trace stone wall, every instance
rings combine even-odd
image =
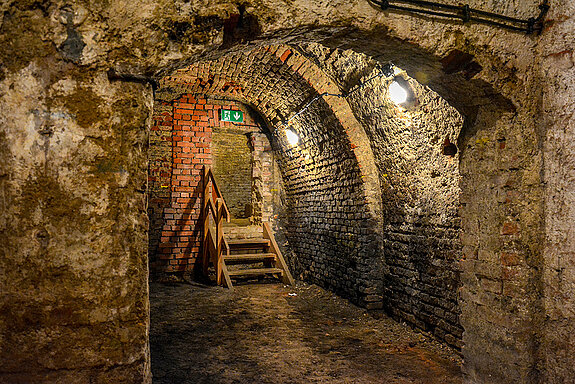
[[[505,49],[514,49],[523,60],[515,60],[499,71],[493,70],[493,63],[499,60],[491,56],[487,60],[469,39],[455,44],[434,67],[425,69],[414,51],[411,55],[385,43],[378,48],[366,45],[362,38],[348,38],[343,47],[377,56],[381,64],[391,61],[404,69],[420,82],[435,90],[462,114],[465,120],[456,144],[459,150],[462,195],[460,203],[462,259],[457,265],[461,276],[458,300],[460,308],[460,323],[464,330],[462,351],[466,361],[465,369],[470,381],[503,383],[510,382],[537,382],[542,379],[540,337],[545,315],[541,298],[543,294],[542,274],[542,227],[544,215],[542,201],[542,141],[535,115],[539,96],[532,95],[535,77],[531,73],[532,57],[525,57],[530,49],[521,46],[520,39],[510,40]],[[367,73],[352,73],[338,81],[348,89]],[[328,71],[337,57],[333,48],[320,57]],[[337,80],[337,71],[331,71],[332,76]],[[463,47],[468,52],[467,56],[458,47]],[[344,58],[340,65],[349,65]]]
[[[461,255],[459,205],[459,156],[455,144],[462,126],[462,117],[438,95],[423,87],[412,79],[405,83],[418,104],[406,109],[386,101],[384,113],[375,105],[368,111],[364,105],[382,102],[380,98],[373,97],[374,93],[367,91],[354,96],[352,104],[367,130],[380,172],[382,189],[384,254],[387,267],[385,305],[389,312],[433,334],[454,346],[461,346],[463,330],[459,323],[458,291],[460,287],[459,266]],[[385,92],[391,80],[374,85],[381,93]]]
[[[545,321],[542,325],[543,337],[538,353],[541,360],[539,367],[545,373],[544,380],[548,383],[564,383],[573,380],[573,366],[575,366],[575,356],[572,352],[575,347],[575,167],[575,59],[574,55],[575,45],[574,33],[575,29],[575,3],[566,1],[553,1],[549,16],[550,22],[537,48],[538,74],[538,84],[535,92],[541,104],[538,123],[541,134],[544,138],[545,232],[545,248],[543,258],[543,274],[541,283],[544,287]]]
[[[382,70],[381,66],[371,58],[350,51],[328,50],[316,44],[302,45],[303,53],[315,62],[343,88],[358,89],[347,98],[353,111],[366,130],[379,172],[379,177],[382,193],[382,227],[386,272],[384,278],[385,291],[383,300],[386,310],[397,318],[429,332],[455,346],[462,346],[462,329],[459,322],[458,290],[460,286],[459,263],[461,256],[459,205],[459,154],[456,145],[463,122],[459,113],[437,94],[395,68],[396,75],[410,95],[410,101],[404,106],[394,104],[387,96],[393,77],[378,76]]]
[[[62,78],[44,77],[55,68],[45,63],[31,64],[17,73],[5,77],[0,88],[0,109],[4,114],[0,123],[2,154],[0,164],[2,202],[0,228],[0,383],[150,382],[148,342],[148,294],[146,184],[148,133],[153,102],[151,86],[112,82],[105,77],[69,73]],[[51,104],[40,102],[49,97]],[[62,64],[58,70],[65,71],[66,65]]]
[[[325,104],[319,102],[317,107],[300,117],[291,127],[301,137],[298,145],[289,145],[285,137],[281,137],[282,144],[278,146],[280,157],[279,162],[285,184],[287,203],[285,215],[285,235],[288,239],[289,249],[288,253],[294,274],[308,281],[318,284],[344,296],[361,305],[371,308],[381,307],[381,265],[378,260],[379,250],[375,236],[369,229],[370,216],[362,190],[361,172],[351,150],[351,144],[347,139],[339,122],[334,118],[329,119]],[[278,135],[286,135],[281,130]]]
[[[251,156],[251,166],[252,170],[251,179],[252,183],[251,190],[251,202],[252,208],[251,223],[257,225],[263,222],[271,223],[272,227],[277,229],[277,219],[280,212],[283,211],[281,197],[284,190],[280,171],[277,164],[276,158],[267,135],[259,132],[253,132],[249,134],[250,145],[252,149]]]

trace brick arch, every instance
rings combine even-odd
[[[164,80],[163,86],[172,92],[200,93],[232,98],[240,100],[254,107],[267,121],[272,130],[280,127],[282,123],[299,111],[308,101],[322,93],[340,94],[344,92],[339,85],[308,58],[301,54],[298,50],[286,45],[264,46],[245,53],[236,54],[211,62],[203,62],[178,71]],[[322,101],[341,124],[350,143],[350,147],[362,170],[362,177],[366,190],[366,197],[375,216],[379,217],[379,207],[381,199],[377,179],[378,175],[368,139],[362,126],[355,118],[353,112],[345,99],[327,95]],[[258,73],[256,69],[260,62],[268,63],[272,69],[267,73]],[[234,65],[235,69],[226,71],[221,69]],[[258,87],[266,87],[265,91]]]
[[[273,143],[280,155],[280,164],[287,187],[289,214],[287,219],[288,233],[300,233],[290,239],[296,258],[296,272],[315,282],[333,289],[361,304],[375,306],[381,305],[377,293],[381,293],[382,269],[377,267],[381,251],[378,237],[367,236],[364,228],[369,227],[372,234],[381,231],[381,195],[376,168],[368,139],[362,127],[357,121],[345,99],[331,96],[320,99],[291,123],[301,136],[300,145],[292,148],[286,144],[282,123],[297,112],[313,98],[324,92],[338,94],[342,91],[314,64],[289,46],[263,46],[244,53],[236,53],[216,60],[200,62],[179,70],[163,80],[158,95],[160,99],[168,100],[179,97],[181,93],[238,100],[256,109],[268,123]],[[312,252],[326,253],[326,258],[335,260],[322,268],[316,267]],[[331,205],[335,219],[320,213],[322,204]],[[346,280],[348,268],[356,270],[355,275]],[[333,245],[318,246],[321,237]],[[351,237],[356,240],[357,247],[351,245]],[[363,266],[367,273],[356,272]],[[374,303],[365,301],[368,295]]]

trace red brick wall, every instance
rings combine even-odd
[[[149,229],[149,251],[150,269],[154,271],[160,267],[164,260],[158,260],[157,253],[159,246],[161,234],[164,223],[164,209],[169,208],[171,199],[172,155],[173,106],[171,102],[161,102],[156,104],[154,108],[153,123],[150,134],[149,159],[148,182],[148,215],[150,220]]]
[[[202,167],[206,165],[211,166],[212,162],[211,146],[212,142],[212,129],[218,127],[230,127],[232,123],[219,121],[220,109],[244,110],[245,116],[247,111],[240,103],[229,101],[211,100],[202,95],[185,95],[169,103],[161,103],[156,107],[150,142],[149,188],[150,240],[150,266],[152,273],[170,272],[187,272],[192,271],[200,250],[201,230],[200,216],[201,204],[201,181]]]

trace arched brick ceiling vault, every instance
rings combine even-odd
[[[233,53],[214,60],[200,62],[179,70],[162,80],[158,98],[171,98],[182,93],[199,94],[235,99],[253,107],[266,119],[272,131],[282,129],[283,122],[302,109],[313,97],[325,92],[339,94],[343,91],[319,68],[295,49],[286,45],[274,46],[269,45],[256,48],[250,51]],[[323,102],[318,100],[315,107],[322,105],[321,112],[330,114],[340,123],[350,144],[350,150],[357,162],[360,169],[365,198],[373,218],[377,224],[373,229],[379,232],[381,227],[381,191],[378,172],[368,138],[361,124],[356,119],[346,99],[326,95]],[[332,126],[316,127],[316,132],[333,128]],[[319,121],[330,121],[329,116]],[[309,108],[310,113],[315,108]]]
[[[485,117],[491,122],[499,120],[503,115],[507,119],[517,114],[517,109],[523,109],[521,95],[525,94],[526,81],[517,70],[507,62],[505,57],[486,52],[478,42],[460,38],[458,34],[449,32],[447,26],[444,34],[438,34],[430,36],[420,35],[421,31],[415,30],[394,29],[384,25],[358,28],[347,23],[340,26],[325,26],[320,24],[284,29],[249,37],[249,47],[268,46],[289,46],[296,47],[314,42],[332,49],[349,49],[367,56],[383,64],[392,63],[404,70],[408,75],[437,93],[465,117],[465,123],[458,140],[458,146],[465,149],[467,139],[480,127],[485,125]],[[199,52],[173,60],[155,71],[157,78],[174,73],[177,68],[188,68],[191,63],[207,60],[217,60],[221,57],[240,54],[248,49],[245,44],[238,44],[226,49],[211,47],[205,47]],[[340,89],[348,89],[351,85],[332,78]],[[518,39],[513,45],[522,43]],[[262,114],[268,117],[262,108]]]
[[[406,71],[408,75],[436,92],[465,116],[473,118],[479,109],[488,108],[492,114],[497,115],[508,112],[514,112],[519,102],[515,100],[525,85],[514,68],[509,68],[501,58],[485,54],[480,47],[470,46],[470,42],[453,41],[453,36],[445,39],[441,36],[425,39],[411,35],[401,37],[396,35],[407,31],[394,31],[381,26],[368,30],[351,27],[339,27],[309,26],[305,28],[288,29],[258,36],[250,41],[250,46],[294,46],[315,42],[333,49],[349,49],[366,55],[384,64],[392,63]],[[208,48],[183,60],[174,62],[168,66],[161,68],[157,75],[159,77],[172,73],[176,68],[188,67],[190,63],[206,59],[217,59],[229,53],[235,54],[246,49],[246,45],[238,45],[225,50]],[[347,84],[337,84],[341,87]]]

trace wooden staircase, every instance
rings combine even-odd
[[[268,222],[262,224],[262,238],[228,239],[224,236],[223,223],[224,217],[229,223],[230,215],[224,200],[217,186],[211,170],[204,165],[203,176],[203,189],[202,220],[203,224],[202,261],[204,277],[208,277],[210,264],[215,268],[217,285],[225,285],[228,289],[233,289],[232,279],[236,280],[255,277],[272,276],[277,278],[285,284],[293,285],[294,281],[275,239]]]
[[[262,228],[263,238],[255,238],[227,240],[227,248],[223,258],[229,277],[234,279],[267,276],[273,276],[279,279],[285,284],[293,285],[294,281],[270,229],[269,223],[263,223]]]

